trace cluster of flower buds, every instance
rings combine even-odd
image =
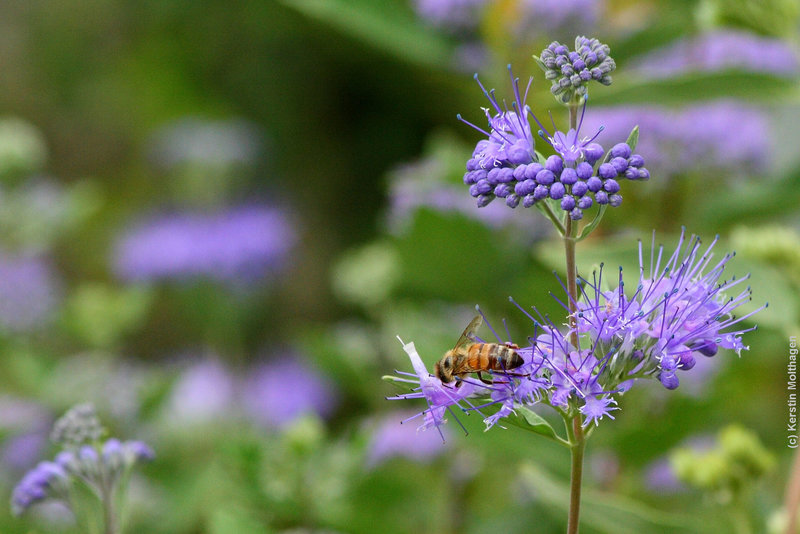
[[[473,156],[467,163],[467,171],[464,176],[464,183],[470,186],[469,193],[478,199],[478,206],[484,206],[496,197],[503,198],[508,206],[514,208],[521,204],[526,208],[548,198],[560,202],[561,209],[568,212],[573,220],[581,219],[584,211],[594,204],[618,207],[622,201],[618,179],[649,180],[649,173],[644,166],[644,159],[639,154],[633,154],[630,146],[625,143],[615,145],[600,164],[596,165],[605,154],[603,147],[596,143],[588,143],[581,151],[583,160],[579,163],[571,162],[560,154],[551,156],[542,163],[535,162],[503,165],[486,169],[480,166],[481,147],[480,142]]]
[[[595,205],[616,207],[623,203],[618,179],[647,180],[650,176],[642,156],[633,153],[637,136],[632,135],[626,142],[618,143],[607,154],[600,144],[594,142],[602,127],[591,137],[580,138],[580,131],[585,111],[586,82],[595,79],[605,84],[612,82],[609,73],[616,67],[607,46],[594,39],[577,37],[576,52],[568,52],[566,47],[555,42],[542,52],[542,59],[537,58],[550,79],[554,80],[554,94],[575,113],[579,101],[584,100],[579,124],[565,132],[553,130],[552,136],[529,110],[524,101],[531,82],[524,93],[520,91],[519,80],[510,73],[514,96],[510,110],[506,103],[498,101],[493,90],[487,91],[475,75],[476,80],[491,106],[484,110],[488,124],[488,131],[457,117],[486,136],[478,142],[467,164],[463,179],[480,208],[497,198],[503,198],[507,206],[514,208],[520,205],[529,208],[543,201],[567,213],[572,220],[582,219],[584,211]],[[529,117],[539,126],[538,134],[557,152],[546,159],[535,150],[533,130]],[[551,73],[557,71],[566,77],[557,82]],[[572,99],[574,90],[582,98]]]
[[[73,483],[79,481],[91,488],[102,498],[111,498],[111,492],[137,462],[153,460],[155,452],[142,441],[121,441],[113,437],[104,441],[98,440],[104,431],[91,405],[84,404],[72,408],[54,425],[53,438],[63,449],[52,461],[42,461],[25,475],[13,490],[11,501],[12,510],[15,515],[21,514],[32,505],[48,498],[69,501],[69,493]]]
[[[91,404],[85,403],[74,406],[70,409],[55,423],[50,437],[52,441],[66,447],[78,447],[84,443],[91,443],[100,440],[103,434],[103,428]]]
[[[567,46],[555,41],[542,51],[541,56],[534,58],[545,73],[545,78],[551,81],[551,92],[563,103],[583,101],[587,94],[587,86],[590,81],[594,80],[604,85],[610,85],[612,81],[610,74],[616,67],[615,61],[610,55],[610,48],[596,39],[580,36],[575,39],[575,51],[570,51]]]

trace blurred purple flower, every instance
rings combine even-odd
[[[800,74],[800,66],[797,55],[788,43],[777,39],[758,36],[742,31],[725,30],[712,32],[690,38],[686,38],[632,60],[631,67],[644,77],[663,78],[694,71],[715,71],[727,69],[736,69],[792,77]]]
[[[410,412],[395,414],[379,422],[372,434],[367,450],[367,463],[368,467],[374,467],[394,457],[403,457],[414,461],[421,462],[430,460],[446,451],[447,447],[437,434],[428,432],[419,435],[415,425],[402,424],[398,422],[414,415]]]
[[[520,18],[517,30],[521,35],[528,35],[583,34],[595,31],[597,22],[604,8],[604,1],[600,0],[519,0]]]
[[[48,433],[44,428],[41,431],[28,433],[9,437],[3,444],[1,455],[2,463],[12,469],[17,470],[23,470],[28,468],[34,464],[41,455],[48,443]]]
[[[508,20],[512,25],[511,32],[516,36],[526,39],[547,32],[551,35],[555,32],[584,33],[594,28],[604,3],[600,0],[522,0],[514,6],[513,17]],[[484,10],[496,8],[495,4],[489,0],[414,0],[413,5],[419,17],[435,27],[454,33],[474,31],[478,29],[482,21]]]
[[[169,403],[170,417],[179,422],[202,422],[223,417],[230,413],[234,398],[236,386],[233,378],[227,368],[219,361],[215,359],[206,359],[187,368],[182,374],[173,388]]]
[[[262,135],[254,124],[241,119],[219,120],[212,120],[195,117],[186,117],[167,125],[155,133],[149,142],[149,152],[151,160],[158,166],[169,168],[185,164],[196,164],[221,166],[238,164],[243,165],[252,164],[258,156],[263,142]]]
[[[444,213],[456,213],[479,221],[494,229],[510,225],[520,225],[520,218],[500,203],[492,203],[476,211],[474,200],[463,194],[463,187],[444,183],[440,178],[447,172],[437,160],[429,159],[417,163],[405,165],[395,170],[389,184],[389,206],[387,216],[387,223],[392,232],[400,232],[408,224],[409,220],[418,209],[427,208]],[[549,233],[550,224],[542,218],[535,218],[529,221],[523,221],[528,236],[532,231],[536,239],[544,237]]]
[[[27,332],[44,325],[51,319],[60,301],[60,289],[52,269],[46,260],[36,255],[0,252],[0,329],[12,332]]]
[[[594,108],[592,114],[587,115],[585,127],[593,131],[602,126],[606,129],[597,137],[600,143],[626,137],[635,125],[639,124],[640,134],[637,151],[648,155],[648,167],[654,175],[667,176],[706,170],[724,170],[736,175],[766,170],[771,160],[771,138],[769,121],[765,114],[756,108],[732,101],[717,101],[705,103],[680,110],[656,107],[632,106],[609,108]]]
[[[678,493],[687,489],[677,478],[668,458],[660,458],[645,468],[644,478],[646,487],[651,491],[655,493]]]
[[[481,12],[489,0],[414,0],[413,4],[418,16],[432,25],[446,30],[455,31],[467,29],[475,29],[479,25]]]
[[[248,377],[242,385],[242,403],[246,415],[259,424],[269,427],[283,428],[304,414],[311,413],[324,417],[331,416],[338,402],[338,396],[332,384],[315,370],[294,356],[286,356],[275,360],[266,362],[250,372]]]
[[[215,214],[181,213],[164,216],[145,221],[123,235],[117,244],[114,260],[114,268],[119,277],[127,281],[148,281],[205,277],[221,281],[254,280],[262,278],[282,267],[295,240],[295,234],[285,213],[276,208],[263,206],[242,206]]]

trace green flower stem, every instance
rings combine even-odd
[[[567,534],[577,534],[579,527],[579,521],[581,498],[581,494],[583,463],[586,440],[584,434],[580,415],[577,415],[572,418],[572,444],[570,449],[571,457],[570,500],[569,514],[568,519]]]
[[[577,534],[579,529],[579,522],[583,465],[586,438],[582,424],[582,418],[579,411],[572,409],[570,419],[566,420],[571,454],[570,502],[568,519],[567,534]],[[575,349],[580,350],[579,341],[576,326],[578,293],[577,288],[576,241],[578,226],[570,217],[566,217],[564,237],[569,317],[570,335],[570,340]],[[570,128],[577,128],[578,107],[576,103],[569,106]]]

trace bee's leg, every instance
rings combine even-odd
[[[462,384],[462,380],[460,378],[456,377],[455,382],[455,387],[456,389],[460,388]]]
[[[484,383],[490,385],[494,384],[492,380],[488,380],[484,378],[481,371],[478,371],[477,374],[478,378]]]

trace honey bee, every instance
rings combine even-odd
[[[521,366],[525,362],[516,350],[519,346],[509,343],[504,344],[494,343],[484,343],[476,341],[475,332],[483,322],[482,318],[479,314],[469,324],[460,337],[452,350],[447,351],[441,359],[434,366],[435,375],[444,383],[449,383],[456,379],[456,387],[459,387],[464,377],[471,373],[477,373],[478,379],[487,384],[493,384],[491,380],[485,379],[482,373],[492,371],[506,372]],[[518,376],[522,376],[515,373],[506,373]]]

